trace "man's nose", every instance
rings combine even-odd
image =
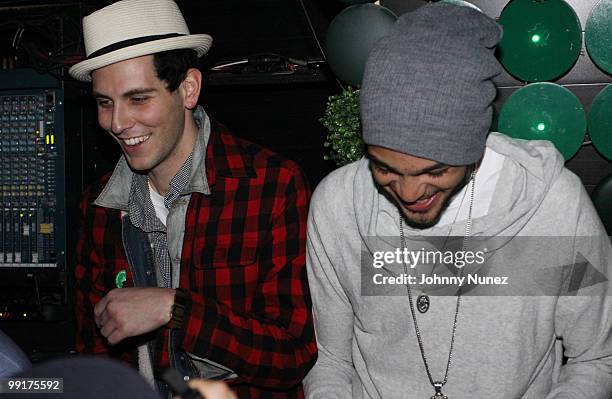
[[[119,135],[134,124],[131,117],[124,107],[120,106],[115,106],[113,110],[111,125],[111,130],[114,135]]]
[[[420,182],[418,178],[414,177],[407,177],[405,176],[398,179],[395,183],[394,191],[400,200],[407,203],[411,203],[416,201],[422,198],[425,193],[425,185]]]

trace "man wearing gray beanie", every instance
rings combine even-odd
[[[319,184],[312,198],[308,224],[307,265],[319,352],[317,363],[303,382],[307,398],[589,398],[609,399],[612,394],[612,289],[609,278],[612,261],[612,247],[581,181],[564,167],[563,158],[550,142],[518,140],[490,131],[496,88],[491,79],[502,71],[493,53],[502,33],[500,25],[474,8],[433,2],[401,16],[389,35],[378,41],[369,55],[360,94],[363,137],[367,147],[367,157],[334,171]],[[601,276],[586,283],[585,275]]]

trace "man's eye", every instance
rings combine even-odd
[[[373,164],[374,168],[378,173],[383,174],[387,174],[391,172],[386,168],[380,165],[377,164]]]
[[[106,107],[110,106],[111,102],[110,100],[104,99],[97,99],[96,102],[99,108],[100,107]]]
[[[442,176],[446,173],[448,169],[443,169],[443,170],[432,172],[430,172],[428,173],[430,177],[437,178]]]
[[[138,96],[140,97],[132,97],[131,100],[136,103],[141,103],[147,100],[147,97],[142,97]]]

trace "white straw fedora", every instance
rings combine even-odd
[[[204,55],[209,49],[212,43],[212,37],[205,34],[190,34],[184,18],[175,2],[171,0],[124,0],[112,4],[97,11],[83,18],[83,31],[85,48],[87,59],[70,67],[69,72],[72,77],[81,81],[91,81],[91,72],[99,68],[128,59],[175,49],[193,49],[197,52],[198,57]]]

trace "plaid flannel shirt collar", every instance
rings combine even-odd
[[[199,132],[195,148],[192,154],[191,167],[188,184],[184,185],[180,195],[189,194],[195,192],[199,192],[205,194],[210,194],[209,181],[208,176],[212,176],[207,171],[206,167],[208,163],[206,161],[207,149],[211,132],[211,124],[210,119],[201,106],[198,106],[194,112],[193,116],[199,128]],[[106,185],[94,202],[95,205],[103,207],[121,210],[126,212],[130,212],[130,198],[132,191],[133,179],[138,176],[130,168],[124,156],[122,155]]]
[[[206,164],[208,182],[210,186],[214,186],[217,176],[236,178],[251,178],[256,177],[256,173],[253,167],[253,161],[252,156],[246,153],[243,147],[235,136],[227,131],[225,127],[213,120],[211,123],[211,130],[212,132],[208,148]]]

